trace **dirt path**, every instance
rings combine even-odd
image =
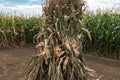
[[[100,77],[102,74],[103,78],[102,76],[101,80],[120,80],[120,61],[118,60],[114,60],[103,58],[97,57],[90,55],[85,55],[85,59],[87,64],[90,68],[95,70]]]
[[[0,80],[19,80],[19,79],[22,75],[24,70],[25,70],[26,65],[35,53],[34,46],[27,46],[25,47],[10,48],[8,49],[0,49]],[[88,65],[91,68],[97,71],[98,75],[102,75],[103,73],[103,78],[102,76],[101,80],[120,80],[120,66],[119,64],[120,62],[118,61],[103,59],[96,57],[92,56],[88,55],[90,56],[85,56],[85,59]]]

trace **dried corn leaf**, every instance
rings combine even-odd
[[[45,63],[48,64],[48,57],[49,59],[48,53],[45,53],[44,56]]]
[[[41,42],[40,43],[36,45],[36,49],[38,49],[40,47],[44,46],[44,44],[45,43]]]
[[[9,29],[7,29],[6,32],[8,33],[13,32]]]
[[[36,35],[35,37],[36,37],[36,39],[39,39],[41,36],[45,34],[40,32],[39,34]],[[36,36],[37,36],[37,37]]]
[[[54,53],[56,57],[60,57],[62,50],[60,45],[56,45],[54,48]]]
[[[87,29],[83,28],[81,28],[82,30],[86,32],[90,40],[91,42],[92,40],[92,38],[89,31]]]
[[[71,49],[70,42],[66,39],[64,43],[67,49],[71,51]]]
[[[69,59],[69,57],[67,56],[64,61],[63,64],[63,70],[66,71],[67,66]]]
[[[78,49],[73,49],[76,56],[79,57],[80,53]]]
[[[0,32],[3,33],[5,32],[0,28]]]
[[[85,74],[86,76],[87,72],[85,72],[89,70],[88,67],[87,70],[86,70],[84,66],[83,60],[77,57],[75,57],[80,55],[79,49],[81,50],[80,45],[81,47],[79,40],[80,42],[82,32],[80,33],[82,30],[86,32],[90,38],[91,41],[91,37],[88,31],[84,28],[82,28],[83,11],[84,5],[85,5],[83,0],[47,0],[47,2],[43,10],[44,12],[45,20],[44,24],[40,29],[40,31],[37,36],[36,36],[38,40],[43,41],[44,41],[44,48],[42,52],[43,53],[44,51],[44,55],[38,54],[42,57],[41,61],[38,63],[40,64],[38,73],[35,80],[86,80]],[[45,61],[45,65],[42,61],[42,58]],[[50,46],[50,49],[48,49],[48,46]],[[41,46],[41,44],[38,45]],[[46,51],[49,50],[48,52]],[[82,22],[79,22],[80,21]],[[73,55],[74,54],[76,55]]]

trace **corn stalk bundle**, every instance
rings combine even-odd
[[[38,50],[39,54],[32,59],[29,64],[26,71],[25,80],[86,80],[87,78],[88,71],[93,71],[86,67],[81,55],[82,51],[82,32],[84,31],[88,33],[88,35],[90,38],[91,39],[89,32],[84,28],[83,29],[82,20],[84,15],[83,13],[85,9],[85,2],[81,0],[47,0],[46,4],[43,9],[44,11],[44,16],[45,20],[42,27],[39,28],[41,28],[38,34],[35,36],[39,43],[35,46]]]

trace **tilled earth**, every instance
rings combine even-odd
[[[26,68],[27,63],[29,62],[32,57],[33,56],[35,55],[35,51],[34,46],[28,45],[29,46],[21,47],[15,47],[3,49],[0,48],[0,80],[20,80],[23,75],[23,73]],[[85,55],[84,57],[86,62],[90,68],[95,70],[100,77],[102,74],[102,78],[99,80],[120,80],[120,61],[118,60],[112,60],[104,58],[100,58],[90,55]]]

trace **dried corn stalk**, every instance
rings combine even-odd
[[[37,34],[37,39],[39,39],[40,43],[35,47],[38,49],[39,53],[35,58],[33,58],[28,66],[25,78],[25,80],[86,80],[89,69],[85,67],[84,60],[83,62],[81,51],[82,53],[82,41],[81,43],[82,37],[82,32],[85,31],[86,31],[91,41],[91,38],[89,33],[84,27],[83,29],[82,20],[84,16],[84,11],[86,7],[85,4],[86,3],[82,0],[47,0],[46,4],[43,9],[44,10],[44,14],[45,20],[42,27],[40,27],[40,32],[41,33]]]

